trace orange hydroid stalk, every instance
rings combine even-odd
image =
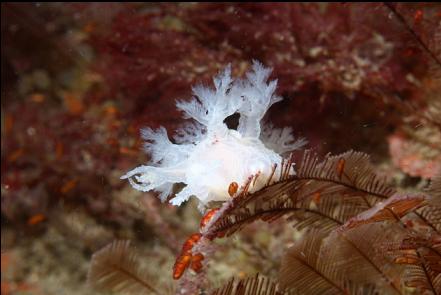
[[[229,185],[228,190],[228,192],[231,197],[233,197],[236,193],[239,187],[240,186],[236,183],[238,182],[233,182]]]
[[[192,254],[191,253],[187,253],[183,255],[181,255],[179,256],[176,261],[173,268],[173,279],[177,280],[177,279],[181,278],[181,277],[190,264],[192,256]]]
[[[194,233],[184,242],[181,253],[185,253],[192,250],[193,246],[200,240],[201,236],[201,234],[199,233]]]
[[[196,254],[195,260],[193,259],[192,250],[194,246],[200,239],[202,235],[199,233],[193,233],[184,243],[180,254],[176,260],[173,269],[173,278],[177,280],[177,279],[181,278],[185,271],[190,265],[190,263],[194,263],[191,261],[195,261],[195,268],[199,270],[202,268],[201,262],[203,258],[201,259],[200,255]],[[193,270],[193,265],[192,268]]]
[[[203,266],[202,263],[202,262],[204,259],[204,255],[200,254],[202,253],[198,253],[194,255],[193,254],[191,263],[190,268],[197,273],[201,271]]]
[[[215,208],[210,210],[202,217],[200,224],[200,229],[202,229],[211,221],[213,217],[219,210],[219,208]]]

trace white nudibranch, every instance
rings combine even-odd
[[[200,85],[193,88],[194,98],[189,101],[177,101],[177,107],[184,112],[185,116],[194,120],[176,131],[173,144],[169,139],[165,128],[161,127],[155,131],[147,127],[141,131],[142,137],[146,142],[144,146],[146,152],[151,155],[151,163],[147,166],[140,166],[128,172],[120,179],[128,179],[133,187],[141,191],[155,190],[160,193],[160,197],[163,202],[172,192],[173,184],[182,183],[186,186],[169,201],[174,205],[179,205],[194,196],[200,200],[199,206],[201,210],[211,201],[225,201],[231,198],[228,191],[229,185],[234,182],[244,184],[251,175],[259,174],[258,179],[249,186],[250,193],[260,189],[268,182],[269,177],[276,179],[281,172],[282,155],[299,148],[307,142],[303,139],[295,140],[289,127],[278,129],[270,125],[261,126],[261,120],[270,106],[283,99],[274,94],[277,83],[276,79],[267,83],[271,70],[255,61],[251,72],[246,74],[246,79],[232,81],[230,66],[213,79],[215,88],[211,89]],[[225,118],[235,114],[240,114],[237,130],[229,129],[225,123]],[[290,168],[289,175],[295,174],[294,168]],[[271,177],[275,163],[277,167],[275,173]]]

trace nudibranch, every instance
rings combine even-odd
[[[213,79],[214,89],[200,85],[192,88],[194,97],[189,101],[177,101],[177,108],[183,111],[186,119],[192,119],[175,132],[172,143],[169,138],[166,129],[162,127],[155,131],[149,128],[141,130],[142,138],[146,141],[144,145],[145,151],[151,155],[151,163],[136,168],[123,175],[120,179],[128,179],[133,188],[143,191],[158,191],[163,202],[171,195],[174,183],[181,183],[185,185],[182,190],[176,193],[169,201],[174,205],[180,205],[194,195],[199,201],[199,207],[202,211],[211,201],[225,201],[230,199],[232,190],[230,183],[244,184],[250,176],[259,174],[259,178],[250,185],[247,191],[252,192],[260,189],[279,174],[283,155],[289,152],[300,148],[307,142],[303,139],[295,140],[290,127],[276,128],[269,124],[264,125],[261,121],[271,105],[283,99],[275,94],[277,80],[267,81],[272,70],[255,61],[251,70],[244,79],[232,79],[230,65]],[[240,117],[237,129],[229,129],[224,119],[236,114]],[[293,166],[288,175],[295,175]]]

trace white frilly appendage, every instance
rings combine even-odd
[[[161,127],[155,131],[147,127],[141,131],[142,137],[146,142],[143,149],[152,156],[150,165],[137,167],[120,178],[128,180],[133,187],[141,191],[154,190],[160,192],[160,198],[164,201],[172,192],[173,184],[182,182],[186,186],[169,201],[174,205],[179,205],[194,196],[200,200],[200,208],[204,208],[210,201],[225,201],[229,199],[228,187],[233,182],[243,185],[251,175],[260,174],[259,179],[248,189],[252,192],[262,188],[270,176],[275,163],[279,166],[273,176],[275,180],[280,172],[280,165],[284,154],[302,147],[307,142],[303,139],[295,140],[292,134],[292,129],[287,127],[278,129],[269,124],[261,127],[261,122],[266,112],[271,105],[282,99],[274,94],[277,83],[276,79],[267,83],[271,70],[257,62],[253,62],[253,70],[246,75],[246,79],[233,81],[231,77],[231,70],[229,66],[213,79],[215,90],[200,85],[193,88],[194,98],[189,101],[177,101],[177,107],[183,111],[186,118],[195,120],[177,130],[173,138],[177,144],[171,143],[165,128]],[[236,113],[240,114],[238,130],[229,129],[223,120]],[[295,174],[294,168],[288,173]]]

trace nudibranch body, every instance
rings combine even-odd
[[[128,179],[133,187],[142,191],[159,191],[161,200],[165,200],[172,192],[173,184],[182,183],[186,186],[169,201],[175,205],[179,205],[193,196],[199,199],[201,210],[211,201],[225,201],[231,198],[229,188],[231,183],[244,184],[251,175],[260,175],[249,187],[250,192],[256,191],[265,185],[270,177],[276,178],[281,173],[280,168],[283,154],[300,148],[306,143],[304,139],[294,140],[291,128],[286,127],[281,129],[274,128],[270,125],[262,127],[260,122],[271,105],[282,99],[274,94],[277,83],[276,79],[267,83],[271,70],[258,63],[254,61],[252,71],[246,74],[246,79],[232,81],[230,66],[213,79],[215,89],[202,86],[193,87],[194,98],[187,102],[178,100],[177,107],[184,112],[185,117],[194,120],[177,130],[173,138],[175,143],[170,142],[166,129],[162,127],[155,131],[147,127],[141,131],[143,139],[146,140],[145,149],[151,156],[151,165],[140,166],[130,171],[120,178]],[[237,130],[229,129],[225,123],[225,118],[235,114],[240,114]],[[296,174],[292,167],[289,175]],[[273,169],[276,163],[278,167],[274,173]]]

